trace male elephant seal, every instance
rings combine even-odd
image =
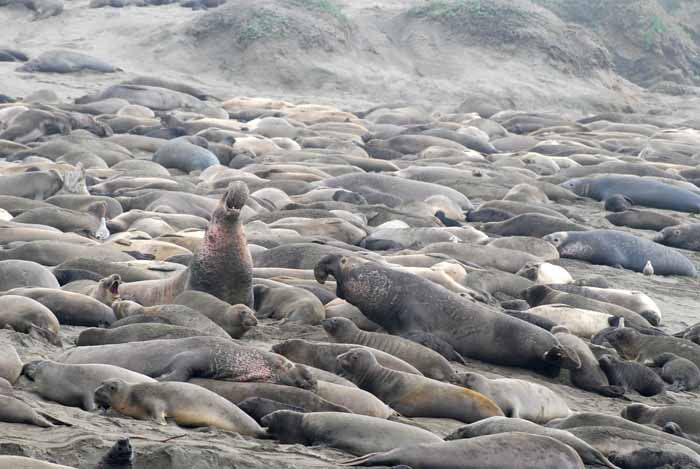
[[[194,290],[186,290],[174,299],[172,303],[183,305],[193,309],[204,315],[224,329],[232,338],[237,339],[242,337],[247,332],[258,324],[254,311],[242,304],[235,305],[231,305],[207,293]]]
[[[339,317],[322,320],[322,326],[332,340],[337,343],[354,344],[362,345],[383,351],[399,358],[416,367],[424,376],[438,380],[452,382],[455,377],[455,371],[444,357],[436,352],[413,341],[392,335],[362,331],[349,319]]]
[[[314,271],[317,280],[323,284],[331,274],[336,280],[336,294],[359,308],[363,314],[392,334],[403,335],[418,332],[431,336],[438,342],[447,342],[462,356],[502,365],[528,367],[548,373],[554,368],[562,367],[576,369],[579,365],[577,357],[568,355],[559,342],[548,332],[536,326],[464,299],[460,296],[430,281],[409,273],[394,270],[379,264],[339,255],[328,255],[321,260]]]
[[[644,396],[653,396],[662,393],[665,387],[662,379],[654,372],[640,363],[621,360],[611,355],[605,354],[599,360],[599,365],[608,378],[611,385],[622,387],[629,391],[635,391]]]
[[[349,375],[359,387],[373,394],[398,412],[407,417],[425,417],[450,418],[469,423],[493,416],[504,414],[495,402],[481,394],[465,388],[423,377],[395,371],[381,366],[370,352],[364,349],[354,349],[337,357],[338,363],[342,370]]]
[[[273,352],[284,356],[294,362],[310,366],[333,373],[339,371],[336,357],[355,348],[365,348],[365,346],[350,344],[312,342],[301,339],[290,339],[270,347]],[[377,359],[379,363],[387,368],[412,374],[421,375],[420,371],[408,363],[401,359],[378,349],[366,347]]]
[[[700,213],[700,195],[681,188],[651,179],[627,175],[606,175],[604,176],[587,177],[572,179],[561,184],[561,186],[572,191],[580,196],[589,197],[599,201],[604,201],[612,196],[621,195],[627,198],[635,205],[640,205],[655,208],[673,210],[683,212]]]
[[[11,384],[15,383],[19,377],[22,371],[22,362],[14,347],[9,344],[0,344],[0,378],[7,380]]]
[[[625,389],[619,386],[611,386],[607,378],[606,374],[602,371],[596,358],[593,354],[589,346],[579,338],[571,334],[567,328],[563,326],[555,326],[551,331],[559,341],[578,355],[581,365],[577,370],[569,370],[571,383],[575,386],[585,390],[595,392],[610,397],[619,397],[625,394]]]
[[[123,284],[119,287],[119,293],[122,299],[131,300],[146,306],[170,303],[181,293],[186,290],[194,290],[206,292],[232,305],[242,304],[253,308],[252,261],[241,222],[240,215],[250,193],[244,182],[236,182],[231,184],[220,200],[212,214],[201,245],[196,251],[188,269],[178,274],[163,280],[147,281]]]
[[[656,235],[654,241],[661,244],[677,248],[695,251],[700,251],[700,224],[696,223],[694,224],[689,224],[673,226],[664,229]]]
[[[166,425],[166,417],[173,418],[178,425],[195,427],[210,426],[251,436],[260,436],[264,433],[261,427],[249,416],[232,403],[215,393],[194,384],[173,382],[131,384],[118,379],[110,379],[101,384],[95,391],[95,401],[98,405],[111,408],[119,413],[140,419],[151,419],[161,425]]]
[[[662,379],[670,384],[669,390],[677,392],[694,390],[700,387],[700,369],[696,364],[689,360],[680,357],[672,353],[663,353],[644,363],[650,366],[653,366]]]
[[[595,466],[605,466],[614,469],[618,469],[608,461],[603,454],[585,442],[566,431],[553,428],[544,427],[520,418],[492,417],[459,428],[444,439],[448,441],[512,432],[521,432],[551,437],[573,448],[579,455],[585,464]]]
[[[489,379],[472,371],[458,374],[457,384],[473,390],[493,400],[501,409],[507,417],[520,418],[533,422],[543,424],[555,418],[562,418],[570,415],[571,411],[566,403],[562,398],[545,386],[523,380],[506,378]]]
[[[389,451],[400,446],[410,446],[428,443],[436,443],[444,441],[429,431],[409,425],[369,416],[332,412],[304,413],[282,410],[269,414],[261,419],[261,424],[267,428],[267,433],[284,444],[301,444],[309,446],[326,446],[342,450],[354,455],[364,455],[374,452]]]
[[[647,261],[651,261],[656,275],[681,275],[693,277],[697,275],[695,267],[685,256],[674,250],[645,239],[623,232],[612,230],[594,230],[584,232],[558,232],[547,235],[543,238],[557,247],[561,257],[584,260],[594,264],[605,265],[632,270],[641,273]]]
[[[673,422],[679,426],[684,433],[700,436],[700,411],[694,407],[687,405],[674,405],[662,407],[654,407],[639,403],[627,405],[621,412],[621,416],[626,419],[640,424],[653,425],[664,427],[668,422]]]
[[[36,334],[55,345],[60,345],[60,339],[58,336],[60,326],[57,318],[50,310],[40,303],[30,298],[14,295],[0,296],[0,328],[10,327],[16,331],[28,334]]]
[[[27,363],[22,370],[23,375],[34,382],[35,386],[33,390],[46,399],[54,401],[63,405],[80,407],[87,411],[92,411],[96,409],[94,397],[94,390],[107,379],[120,379],[131,384],[155,382],[155,380],[147,376],[115,366],[100,364],[90,364],[76,365],[64,364],[47,360],[40,360]]]
[[[316,384],[309,371],[279,355],[239,345],[230,339],[215,337],[193,337],[181,339],[160,340],[99,346],[79,347],[69,350],[58,357],[57,361],[70,364],[104,363],[122,367],[164,381],[186,381],[193,377],[197,377],[246,382],[271,382],[308,389],[314,389]]]
[[[372,453],[347,462],[343,465],[356,466],[370,466],[409,467],[413,469],[487,468],[502,468],[509,467],[561,469],[583,469],[584,465],[578,454],[569,446],[551,437],[518,432],[509,432],[498,434],[445,442],[402,447],[381,453]]]

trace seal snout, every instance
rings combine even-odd
[[[44,361],[42,360],[38,360],[36,361],[32,361],[25,364],[22,369],[21,374],[27,377],[28,379],[34,381],[36,374]]]

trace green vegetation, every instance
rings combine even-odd
[[[349,21],[346,15],[342,11],[340,7],[331,0],[288,0],[289,5],[298,6],[314,12],[319,12],[330,15],[340,22],[346,23]]]
[[[656,16],[651,17],[647,28],[642,37],[644,45],[646,49],[652,49],[659,41],[662,35],[668,31],[668,29],[663,20],[660,16],[656,15]]]
[[[285,37],[287,29],[287,18],[278,14],[271,10],[264,8],[253,11],[248,19],[240,27],[238,34],[238,41],[241,46],[245,47],[262,38],[268,38],[272,37],[277,38]]]

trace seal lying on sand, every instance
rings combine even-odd
[[[479,304],[468,302],[458,295],[430,281],[408,273],[397,271],[376,263],[339,255],[328,255],[321,260],[314,271],[317,280],[323,284],[331,274],[336,279],[337,287],[336,294],[359,308],[365,316],[385,328],[389,333],[401,335],[417,332],[426,333],[439,342],[446,342],[464,357],[469,357],[492,363],[530,368],[549,373],[554,366],[575,369],[580,365],[576,356],[569,356],[559,342],[548,332],[534,325],[495,311]]]

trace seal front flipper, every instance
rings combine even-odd
[[[464,358],[445,340],[435,335],[425,332],[411,332],[401,335],[402,337],[417,343],[433,350],[441,355],[448,360],[457,362],[467,366],[468,365]]]
[[[597,392],[602,395],[608,397],[615,397],[619,398],[623,397],[626,392],[625,388],[620,386],[604,386],[597,389]]]

